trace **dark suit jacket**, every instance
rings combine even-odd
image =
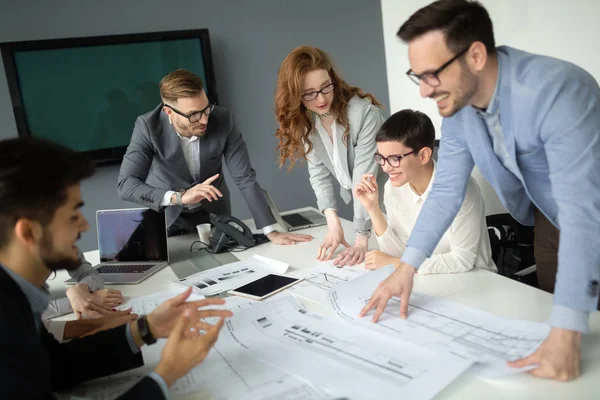
[[[234,122],[231,112],[223,107],[216,106],[209,119],[206,134],[200,138],[200,181],[194,181],[187,166],[179,138],[162,109],[162,104],[152,111],[137,118],[130,143],[121,165],[118,182],[118,191],[121,198],[158,211],[162,210],[160,202],[168,190],[188,189],[216,174],[221,176],[212,184],[223,193],[223,198],[215,202],[202,201],[202,206],[209,212],[231,214],[230,194],[223,175],[222,160],[224,159],[234,181],[240,190],[253,216],[257,229],[276,223],[262,190],[256,179],[256,174],[251,165],[246,145]],[[166,210],[168,227],[179,217],[182,207],[178,206],[168,206]]]
[[[142,353],[133,354],[126,339],[124,326],[101,332],[95,335],[61,344],[41,325],[41,333],[37,334],[33,315],[28,300],[17,284],[4,270],[0,268],[0,398],[4,399],[54,399],[53,392],[68,390],[83,381],[117,373],[143,365]],[[164,399],[161,389],[153,379],[145,377],[120,399]]]

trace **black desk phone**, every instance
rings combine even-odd
[[[249,227],[245,225],[242,221],[230,215],[222,214],[217,215],[212,213],[210,215],[210,223],[214,226],[214,230],[209,242],[207,249],[208,252],[215,254],[234,249],[241,249],[253,247],[268,241],[268,238],[262,234],[253,234]]]

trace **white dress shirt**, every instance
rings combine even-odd
[[[189,138],[177,134],[180,139],[180,142],[186,163],[186,164],[191,175],[195,182],[199,180],[200,166],[200,142],[198,136],[193,136]],[[162,206],[172,206],[171,201],[171,196],[177,192],[170,190],[168,190],[165,194],[160,204]],[[274,225],[269,225],[262,228],[263,233],[266,235],[278,229],[278,224],[272,224]],[[192,209],[200,206],[200,202],[199,204],[188,207]]]
[[[340,153],[338,145],[337,128],[337,124],[334,122],[331,127],[332,131],[332,135],[331,138],[322,124],[319,117],[316,117],[315,127],[321,138],[336,173],[336,178],[342,187],[347,190],[352,190],[352,179],[347,170],[343,168],[340,158]]]
[[[491,257],[491,247],[485,221],[485,215],[483,199],[479,188],[474,179],[470,177],[464,201],[456,217],[437,245],[433,253],[421,266],[417,271],[421,274],[452,273],[466,272],[475,267],[485,268],[497,273],[497,269]],[[408,183],[400,187],[393,187],[389,181],[386,183],[384,197],[388,221],[388,227],[382,236],[376,236],[381,251],[394,257],[400,258],[404,251],[409,237],[414,227],[422,207],[431,189],[435,175],[435,163],[434,172],[425,192],[420,196],[416,194]]]

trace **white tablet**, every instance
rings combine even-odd
[[[303,280],[302,279],[273,274],[270,274],[228,292],[231,294],[256,300],[261,300],[266,298],[288,288],[289,287]]]

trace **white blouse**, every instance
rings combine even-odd
[[[470,177],[467,187],[465,198],[457,215],[451,225],[440,240],[433,253],[421,266],[418,270],[418,274],[456,273],[469,271],[474,267],[484,268],[497,273],[497,269],[491,257],[491,247],[486,225],[483,199],[479,188],[474,179]],[[415,193],[408,183],[400,187],[393,187],[389,181],[386,183],[384,197],[388,220],[388,227],[382,236],[377,237],[378,244],[382,252],[400,258],[403,253],[410,235],[415,225],[422,207],[431,189],[435,175],[435,165],[434,174],[425,192],[420,196]]]
[[[335,171],[337,180],[344,189],[348,190],[352,190],[352,179],[349,174],[349,171],[343,168],[340,157],[340,150],[338,136],[337,124],[335,120],[331,127],[332,131],[332,136],[331,138],[322,124],[319,117],[316,117],[315,127],[321,138]],[[346,151],[344,150],[343,154],[346,155]]]

